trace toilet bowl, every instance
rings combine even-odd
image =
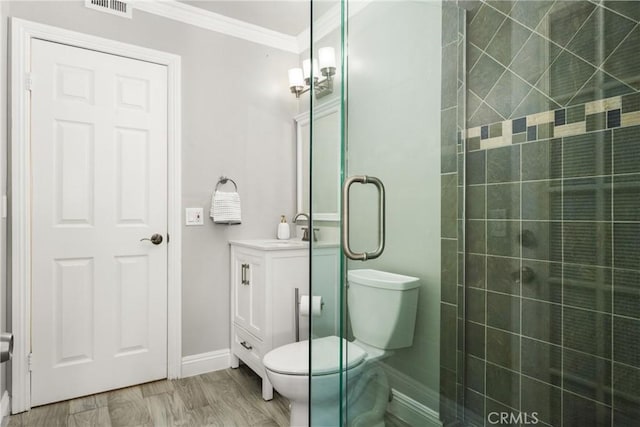
[[[290,426],[308,426],[309,390],[309,341],[305,340],[283,346],[273,350],[265,355],[263,362],[267,375],[274,389],[289,400],[291,405]],[[312,367],[313,383],[312,396],[314,408],[319,408],[320,419],[314,420],[316,425],[333,425],[339,420],[339,408],[337,404],[340,384],[340,338],[336,336],[329,336],[312,340],[313,363]],[[342,339],[343,348],[349,350],[343,351],[342,370],[346,369],[349,380],[357,378],[362,370],[366,355],[365,351],[352,343]]]
[[[351,323],[355,339],[353,343],[335,336],[330,336],[288,344],[268,352],[262,360],[266,373],[275,390],[288,399],[291,404],[290,426],[307,426],[309,422],[309,347],[312,353],[311,364],[312,385],[311,389],[312,421],[313,426],[333,426],[339,422],[341,406],[348,405],[348,424],[357,427],[373,427],[384,426],[383,418],[388,401],[389,387],[384,372],[377,362],[391,354],[394,349],[412,346],[420,282],[417,278],[374,270],[364,269],[348,271],[348,303]],[[346,399],[339,403],[341,385]]]

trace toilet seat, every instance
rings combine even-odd
[[[269,370],[280,374],[309,376],[309,339],[282,346],[271,351],[264,356],[263,365]],[[312,340],[313,352],[313,375],[327,375],[339,372],[340,364],[337,356],[340,352],[340,338],[336,336],[329,336]],[[342,363],[342,368],[350,369],[360,364],[368,354],[359,346],[342,339],[343,350]]]

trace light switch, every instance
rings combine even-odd
[[[204,222],[203,217],[203,208],[186,208],[186,225],[188,226],[199,225],[203,225]]]

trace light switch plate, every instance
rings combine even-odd
[[[185,225],[189,226],[200,225],[204,225],[203,214],[203,208],[186,208],[186,214],[185,216],[186,220]]]

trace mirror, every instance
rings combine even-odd
[[[314,108],[313,121],[314,142],[311,154],[314,158],[313,183],[314,220],[327,221],[339,221],[338,211],[340,195],[340,99],[335,99]],[[309,213],[310,143],[310,119],[308,111],[295,117],[297,148],[297,211]]]

